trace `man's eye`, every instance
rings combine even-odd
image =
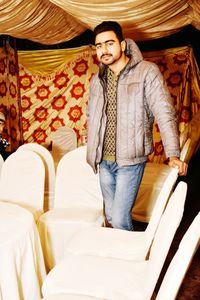
[[[96,49],[100,49],[101,47],[101,45],[96,45]]]

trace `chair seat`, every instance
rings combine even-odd
[[[147,261],[138,262],[132,261],[119,260],[112,258],[99,257],[84,255],[86,256],[78,255],[69,255],[50,271],[42,286],[42,292],[44,296],[57,293],[75,293],[84,294],[105,299],[132,300],[149,299],[144,297],[145,291],[144,280],[148,282],[148,276],[151,272],[148,271],[149,265]],[[140,293],[142,289],[143,293]]]
[[[126,231],[118,229],[112,229],[104,227],[91,227],[86,230],[82,231],[74,236],[72,238],[69,242],[65,253],[84,254],[103,256],[108,257],[112,257],[129,260],[144,260],[147,254],[149,245],[148,235],[144,232],[136,232]]]

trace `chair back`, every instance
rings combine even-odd
[[[181,132],[179,138],[180,148],[182,151],[182,149],[184,145],[187,140],[188,136],[188,127],[186,123],[186,127],[185,130]]]
[[[64,155],[65,154],[77,148],[77,138],[76,133],[72,128],[64,127],[60,127],[51,135],[52,143],[52,154],[56,163],[56,165],[59,161]]]
[[[183,146],[183,148],[181,150],[180,154],[180,158],[181,160],[186,162],[188,163],[190,159],[188,158],[191,157],[191,150],[193,153],[193,149],[191,147],[191,140],[192,139],[188,138]]]
[[[165,210],[162,216],[158,227],[150,250],[149,259],[149,267],[152,271],[148,273],[148,279],[147,294],[148,292],[150,297],[152,292],[152,287],[155,287],[156,283],[161,271],[162,267],[163,266],[169,250],[177,229],[182,219],[184,208],[187,190],[187,184],[184,182],[179,182],[175,190],[171,196],[169,200]]]
[[[166,272],[155,300],[175,300],[177,296],[180,287],[186,273],[191,263],[193,257],[199,245],[200,237],[200,211],[190,225],[183,237],[179,245],[179,247],[172,260]]]
[[[150,220],[146,229],[147,237],[148,241],[151,243],[156,231],[163,213],[165,209],[166,205],[171,194],[178,177],[178,169],[172,167],[164,182],[160,192],[154,206]]]
[[[2,167],[0,183],[0,199],[6,201],[18,204],[30,210],[34,215],[36,220],[43,211],[44,191],[44,186],[45,170],[43,162],[41,158],[35,153],[31,151],[16,151],[9,156],[4,163]]]
[[[98,174],[94,174],[92,169],[86,161],[86,146],[82,146],[64,155],[60,161],[58,165],[56,175],[55,198],[55,207],[65,207],[84,206],[88,206],[103,210],[102,209],[103,205],[103,201],[99,183],[99,178]]]
[[[35,143],[28,143],[20,146],[16,151],[27,150],[33,151],[39,155],[43,161],[45,168],[45,181],[44,200],[44,210],[46,211],[53,208],[54,203],[55,183],[55,168],[53,158],[50,152],[43,146],[39,144]]]

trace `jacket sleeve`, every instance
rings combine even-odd
[[[159,128],[163,145],[164,147],[165,153],[167,157],[175,156],[179,157],[180,155],[179,137],[178,128],[178,122],[176,113],[174,105],[168,89],[161,73],[157,65],[151,63],[146,75],[145,82],[145,90],[146,100],[154,116]]]

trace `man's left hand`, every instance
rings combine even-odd
[[[178,168],[179,170],[179,175],[182,176],[186,176],[188,168],[188,164],[186,162],[182,161],[177,157],[170,157],[169,160],[168,165],[172,167]]]

